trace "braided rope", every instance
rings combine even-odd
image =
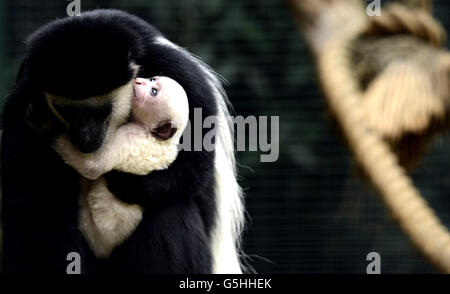
[[[352,34],[335,38],[326,44],[326,48],[318,54],[318,70],[329,106],[339,122],[357,161],[366,172],[369,178],[396,219],[405,233],[426,257],[432,263],[445,273],[450,273],[450,234],[416,188],[405,171],[398,163],[398,159],[379,135],[370,130],[363,114],[361,104],[363,100],[363,95],[352,72],[351,59],[349,47],[358,34]],[[428,26],[432,22],[423,22],[424,18],[417,18],[423,26],[413,25],[412,18],[397,21],[401,18],[398,10],[390,15],[396,20],[397,29],[401,28],[400,24],[407,24],[406,28],[415,32],[420,32],[420,36],[426,36],[436,44],[441,41],[436,38],[438,30],[422,29]],[[369,26],[383,24],[385,28],[389,28],[386,22],[372,20]],[[365,28],[361,28],[360,34],[364,32]],[[382,21],[387,21],[387,17]]]
[[[422,9],[408,7],[397,3],[393,3],[383,8],[380,16],[373,16],[369,18],[369,26],[366,34],[371,35],[401,34],[402,33],[414,36],[424,40],[435,46],[442,46],[446,39],[446,34],[444,28],[426,11]]]

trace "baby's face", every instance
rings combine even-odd
[[[135,122],[141,124],[158,139],[166,140],[176,135],[180,137],[187,123],[189,115],[189,109],[187,96],[183,88],[174,80],[167,77],[161,77],[157,76],[149,79],[135,78],[132,113],[132,117]]]

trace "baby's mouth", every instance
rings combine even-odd
[[[158,139],[161,140],[167,140],[173,137],[177,130],[177,128],[174,122],[170,120],[165,120],[161,122],[160,122],[157,127],[152,130],[152,134]]]

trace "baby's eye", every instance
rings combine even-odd
[[[154,78],[150,78],[150,82],[155,82],[157,80]]]
[[[152,96],[156,97],[158,93],[158,90],[156,88],[152,88],[151,91]]]

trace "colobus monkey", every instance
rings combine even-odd
[[[79,227],[85,239],[96,256],[105,258],[109,256],[113,249],[129,237],[142,219],[142,207],[138,205],[128,204],[119,200],[108,190],[104,178],[96,179],[101,175],[114,169],[135,174],[145,175],[154,170],[166,169],[175,159],[178,153],[177,147],[182,133],[187,125],[189,109],[187,97],[183,88],[175,81],[166,77],[153,77],[149,79],[136,78],[133,88],[131,116],[132,121],[119,128],[109,142],[105,143],[101,151],[93,154],[84,154],[77,150],[64,135],[55,139],[53,147],[63,158],[66,163],[73,167],[84,177],[95,181],[82,181],[82,189],[80,197]],[[29,114],[27,118],[37,130],[42,131],[38,123],[40,119],[34,119]]]
[[[7,99],[2,118],[3,132],[1,156],[3,249],[2,258],[4,272],[66,273],[68,253],[77,252],[81,257],[81,272],[86,273],[241,273],[239,258],[239,240],[243,219],[243,209],[240,189],[236,181],[231,122],[228,116],[226,96],[216,76],[207,66],[183,49],[169,41],[156,29],[137,17],[115,10],[97,10],[77,16],[54,21],[37,30],[28,40],[27,53],[20,68],[14,90]],[[204,134],[213,127],[216,131],[214,152],[181,150],[167,169],[153,171],[145,176],[114,170],[103,175],[104,183],[109,191],[122,202],[143,207],[142,219],[130,236],[114,249],[108,258],[98,258],[88,245],[78,225],[78,218],[80,214],[79,196],[84,190],[80,174],[64,162],[63,158],[52,148],[60,137],[65,138],[79,151],[95,158],[105,152],[122,128],[131,120],[133,87],[137,77],[149,78],[156,76],[165,76],[179,83],[186,93],[191,122],[194,108],[201,108],[203,117],[217,116],[216,123],[191,132]],[[29,120],[30,108],[32,114],[39,116],[39,125],[43,132],[37,132]]]

